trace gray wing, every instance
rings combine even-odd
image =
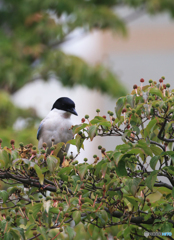
[[[43,125],[43,121],[42,121],[39,126],[37,133],[37,140],[39,140],[42,129]]]

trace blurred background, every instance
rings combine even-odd
[[[86,1],[69,1],[65,4],[63,0],[58,2],[45,0],[28,4],[28,0],[17,3],[13,0],[0,1],[0,57],[1,61],[0,72],[0,137],[3,141],[2,146],[9,145],[11,139],[16,139],[16,147],[21,141],[25,144],[32,143],[37,146],[36,134],[40,120],[47,115],[56,99],[63,96],[69,97],[75,102],[78,117],[72,116],[73,124],[80,124],[85,114],[89,115],[91,120],[96,114],[96,109],[99,107],[101,116],[106,115],[108,110],[114,111],[116,101],[119,97],[131,92],[134,84],[139,85],[139,81],[143,76],[146,85],[150,79],[158,81],[161,76],[165,76],[165,83],[169,83],[174,88],[174,0],[143,0],[137,1],[133,0],[119,1],[114,0],[100,1],[96,0]],[[96,137],[93,142],[87,141],[85,145],[85,150],[77,157],[81,163],[84,157],[88,157],[90,162],[94,162],[92,156],[99,153],[96,146],[101,145],[108,150],[113,150],[117,144],[121,144],[121,139],[114,137]],[[76,154],[76,147],[71,147],[70,151]]]

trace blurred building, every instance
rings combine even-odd
[[[143,77],[147,83],[150,78],[156,81],[162,76],[166,77],[165,83],[170,83],[172,88],[174,88],[174,69],[173,65],[174,61],[174,23],[167,14],[161,14],[153,16],[149,16],[144,12],[138,14],[127,8],[119,8],[115,11],[128,21],[128,36],[125,38],[107,31],[103,32],[95,31],[90,34],[84,36],[77,32],[72,40],[61,46],[65,52],[79,56],[91,64],[103,63],[119,76],[120,80],[124,83],[128,92],[131,92],[133,84],[139,84],[139,80]],[[30,83],[13,96],[14,101],[19,105],[23,107],[34,106],[42,118],[49,112],[54,101],[58,98],[63,96],[67,96],[71,98],[75,101],[77,111],[80,116],[72,116],[74,124],[80,123],[81,118],[87,113],[92,119],[96,114],[95,110],[100,107],[102,115],[107,115],[108,110],[114,111],[116,99],[111,99],[109,96],[103,95],[96,91],[90,91],[86,88],[76,87],[73,89],[64,88],[53,78],[50,82],[44,82],[39,80],[34,83]],[[85,144],[85,149],[78,158],[81,162],[85,156],[92,160],[93,153],[101,155],[97,147],[100,144],[108,150],[114,149],[117,144],[121,144],[120,138],[102,138],[98,137],[94,139],[94,143],[89,142]],[[75,151],[74,147],[71,151]]]

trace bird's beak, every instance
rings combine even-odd
[[[68,109],[68,113],[69,111],[70,113],[78,116],[77,112],[76,112],[75,108],[70,108],[72,109]]]

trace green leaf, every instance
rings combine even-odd
[[[9,196],[9,194],[4,190],[0,190],[0,196],[2,199],[4,204],[6,202]]]
[[[145,138],[150,136],[151,131],[153,131],[153,127],[157,124],[157,119],[155,118],[151,120],[148,124],[144,131],[144,136]]]
[[[150,161],[150,166],[154,171],[156,166],[156,165],[160,157],[161,156],[153,156]]]
[[[84,124],[77,125],[73,127],[73,131],[74,135],[76,134],[81,130],[85,128],[87,128],[85,127],[89,125],[86,123],[82,123]]]
[[[68,234],[68,238],[69,240],[73,240],[74,236],[75,236],[75,232],[73,228],[69,226],[66,226],[65,230],[67,233]]]
[[[161,229],[159,230],[162,232],[171,232],[172,228],[173,228],[173,224],[168,222],[164,222]]]
[[[121,160],[120,162],[119,160],[118,166],[116,168],[116,172],[118,176],[127,176],[127,172],[125,166],[125,161]]]
[[[116,150],[119,151],[123,152],[124,153],[132,148],[131,144],[130,143],[128,144],[129,143],[125,143],[127,144],[117,145]]]
[[[116,113],[117,118],[120,119],[121,113],[125,103],[126,98],[125,97],[121,97],[121,99],[120,97],[116,103],[115,111]]]
[[[40,212],[42,208],[43,204],[44,203],[35,203],[33,207],[32,205],[33,216],[35,220],[36,217],[38,212]]]
[[[0,151],[0,155],[1,165],[6,168],[8,168],[10,160],[9,155],[9,151],[8,151],[5,149],[1,150]]]
[[[56,144],[56,149],[54,151],[53,155],[57,157],[58,154],[61,149],[65,144],[64,142],[59,142],[61,143]]]
[[[152,88],[150,88],[149,93],[154,94],[162,98],[163,99],[164,98],[162,93],[158,88],[154,87]]]
[[[153,154],[152,151],[149,147],[149,146],[145,140],[139,140],[137,144],[136,143],[136,147],[142,148],[143,150],[147,156],[151,156],[152,158]]]
[[[135,96],[133,95],[128,95],[126,96],[127,104],[130,104],[131,108],[134,108],[134,102]]]
[[[89,127],[88,134],[89,135],[91,142],[95,136],[96,136],[98,127],[96,126],[98,125],[93,125]]]
[[[80,166],[78,166],[78,172],[81,180],[82,180],[87,171],[88,167],[88,165],[84,164]]]
[[[113,152],[112,156],[116,165],[117,166],[119,162],[124,155],[120,152]]]
[[[133,178],[135,179],[130,179],[126,181],[126,186],[127,184],[130,193],[131,193],[134,197],[137,192],[139,185],[140,184],[142,180],[138,178]]]
[[[136,211],[138,208],[138,202],[134,199],[130,197],[126,196],[125,197],[134,207]]]
[[[69,173],[71,172],[72,168],[72,166],[68,166],[70,167],[63,168],[59,171],[58,176],[60,176],[60,177],[63,181],[67,181],[68,179]]]
[[[50,212],[56,214],[58,214],[60,210],[57,208],[53,207],[49,209]]]
[[[136,154],[134,155],[141,154],[145,154],[145,153],[142,149],[138,148],[133,148],[133,149],[128,151],[128,152],[125,153],[128,154]]]
[[[174,188],[173,186],[172,192],[172,196],[174,199]]]
[[[40,233],[43,239],[43,240],[47,240],[48,238],[47,239],[47,234],[45,228],[46,227],[39,226],[41,227],[37,227],[38,234],[39,233]]]
[[[74,222],[75,220],[75,225],[77,225],[81,220],[81,211],[74,211],[72,215]]]
[[[40,185],[41,184],[43,184],[44,180],[44,174],[43,174],[41,169],[40,168],[36,163],[34,166],[35,172],[36,170],[37,175],[39,178]]]
[[[60,159],[57,157],[50,155],[49,155],[46,160],[48,167],[49,171],[52,172],[53,172],[58,169],[60,163]]]
[[[150,175],[146,178],[145,183],[148,188],[152,191],[153,191],[153,187],[157,177],[158,171],[159,170],[154,170],[154,171],[150,173]]]
[[[21,228],[17,227],[15,228],[11,228],[10,231],[11,235],[12,235],[14,240],[19,239],[20,240],[24,240],[25,238],[24,234],[24,230]]]
[[[154,155],[159,155],[163,152],[162,149],[154,144],[152,144],[151,143],[150,148],[152,151]]]
[[[81,148],[84,149],[84,148],[83,144],[84,140],[78,133],[75,138],[77,150],[79,152]]]
[[[104,118],[100,116],[95,116],[94,119],[93,119],[89,122],[92,124],[97,124],[102,122],[106,122],[108,121]]]

